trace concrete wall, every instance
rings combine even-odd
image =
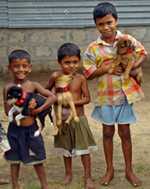
[[[57,55],[57,50],[59,46],[65,42],[73,42],[80,46],[83,53],[85,49],[89,43],[97,38],[98,32],[93,28],[87,28],[85,29],[0,29],[0,74],[7,73],[7,66],[8,62],[7,57],[8,53],[15,49],[25,49],[31,54],[33,67],[33,71],[37,72],[38,71],[50,71],[56,69],[58,66],[56,59]],[[120,28],[121,31],[125,31],[129,33],[142,42],[148,52],[150,52],[150,26],[148,27],[126,27]]]

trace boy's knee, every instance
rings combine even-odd
[[[120,138],[126,140],[130,140],[131,138],[130,132],[125,130],[118,130],[118,134]]]
[[[103,138],[106,139],[112,139],[114,135],[114,131],[107,131],[109,130],[103,132]]]

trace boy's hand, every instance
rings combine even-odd
[[[39,112],[38,108],[36,109],[37,104],[35,99],[33,97],[29,102],[29,103],[28,107],[32,116],[34,116],[38,114]]]
[[[36,100],[32,98],[29,102],[28,108],[31,110],[35,109],[37,105]]]
[[[31,115],[34,116],[35,116],[42,111],[40,108],[35,108],[37,109],[32,109],[31,111]]]
[[[108,73],[111,66],[110,64],[105,64],[105,63],[101,65],[100,68],[97,69],[100,69],[103,74]]]
[[[123,68],[120,66],[118,66],[114,68],[112,74],[115,75],[119,76],[122,75],[123,71]]]
[[[135,68],[136,69],[132,69],[130,73],[130,76],[135,77],[136,77],[137,73],[137,69]]]

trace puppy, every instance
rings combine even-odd
[[[46,99],[42,96],[38,94],[34,93],[28,93],[22,90],[21,86],[13,86],[9,88],[7,92],[7,100],[8,104],[12,106],[13,107],[9,110],[8,115],[9,122],[12,122],[13,120],[14,112],[19,113],[15,118],[16,121],[18,126],[20,126],[20,121],[21,119],[26,117],[27,116],[31,113],[28,107],[29,106],[29,102],[34,99],[35,100],[37,105],[36,106],[35,108],[37,108],[44,104]],[[40,135],[41,132],[45,125],[45,117],[48,115],[50,119],[51,123],[52,121],[51,112],[52,108],[50,106],[49,108],[37,114],[37,117],[40,122],[39,127],[39,128],[34,134],[35,137]]]
[[[72,79],[72,75],[62,74],[56,79],[55,83],[55,87],[56,93],[58,100],[58,104],[54,106],[55,115],[56,117],[56,126],[60,129],[61,129],[62,121],[63,117],[62,119],[63,106],[68,106],[69,113],[68,117],[65,121],[66,124],[69,124],[72,119],[76,122],[79,122],[79,116],[78,118],[77,114],[73,100],[73,97],[71,91],[70,93],[70,88],[69,86]]]
[[[115,58],[111,68],[109,71],[109,73],[113,73],[113,71],[117,65],[118,66],[121,65],[124,70],[124,79],[127,80],[129,79],[130,74],[135,62],[136,62],[137,56],[135,50],[135,48],[131,40],[126,37],[127,36],[120,38],[117,43],[116,48],[117,46],[117,54],[116,58]],[[142,69],[141,67],[134,69],[134,79],[140,84],[142,81],[143,76]]]

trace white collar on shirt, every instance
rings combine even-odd
[[[111,46],[113,45],[106,42],[103,40],[101,34],[97,39],[97,41],[96,39],[97,44],[101,44],[107,46]],[[116,41],[124,34],[122,33],[121,33],[118,29],[117,31],[117,35],[116,33],[115,41]]]

